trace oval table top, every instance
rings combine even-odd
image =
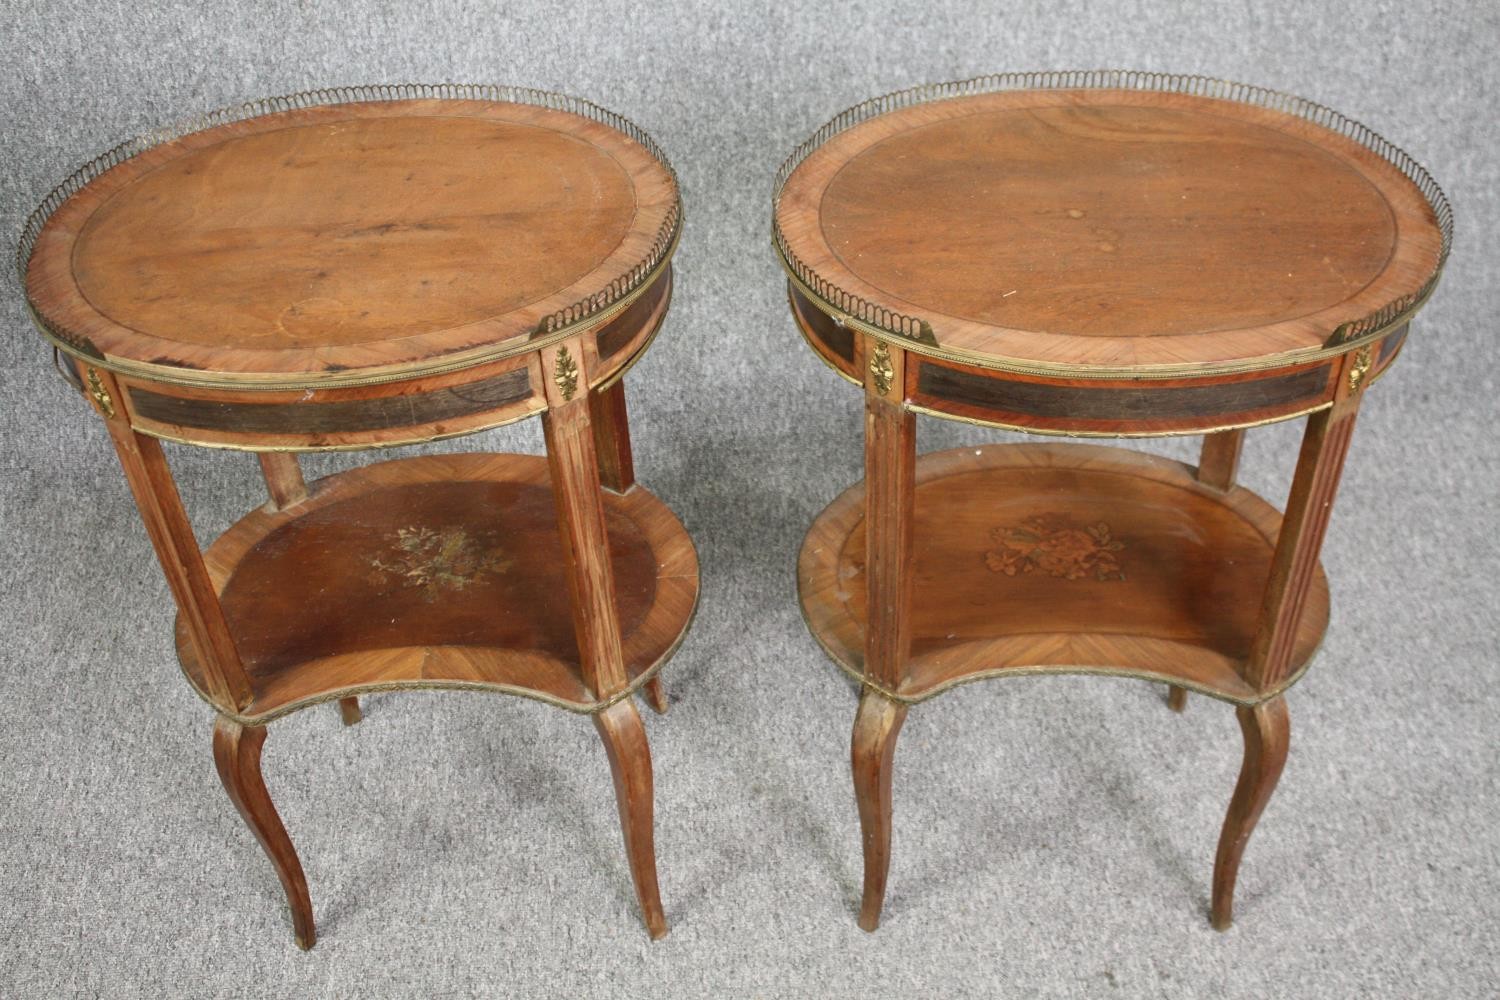
[[[93,364],[161,381],[232,380],[278,388],[351,382],[379,373],[415,374],[489,361],[542,346],[576,326],[597,323],[651,282],[674,246],[681,214],[675,177],[655,143],[628,122],[585,101],[505,88],[443,88],[463,95],[373,99],[386,91],[305,95],[209,116],[208,126],[157,142],[141,141],[118,162],[103,157],[84,184],[65,185],[35,216],[35,246],[21,248],[27,297],[43,331]]]
[[[1443,194],[1418,165],[1361,126],[1294,98],[1188,78],[1163,78],[1173,89],[1128,89],[1117,74],[1098,74],[1110,85],[1014,88],[1017,78],[992,78],[879,98],[836,118],[787,162],[775,204],[776,247],[794,280],[817,307],[899,346],[966,364],[1041,374],[1084,376],[1152,370],[1189,376],[1274,367],[1348,349],[1402,322],[1429,294],[1446,255],[1450,222]],[[1194,87],[1236,93],[1240,99],[1181,91]]]

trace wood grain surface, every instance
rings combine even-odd
[[[776,219],[792,251],[820,278],[875,305],[930,322],[935,338],[931,353],[977,364],[1081,367],[1273,365],[1286,356],[1320,348],[1341,323],[1358,320],[1421,288],[1437,269],[1443,236],[1423,192],[1393,165],[1352,139],[1288,113],[1231,101],[1173,93],[1100,89],[1011,91],[924,103],[875,116],[833,136],[795,168],[782,191]]]
[[[435,358],[496,357],[513,345],[520,350],[545,317],[600,294],[638,267],[675,217],[677,194],[671,172],[643,146],[608,125],[560,110],[505,102],[421,99],[310,107],[274,113],[185,135],[136,155],[95,179],[58,208],[39,236],[27,273],[27,296],[41,317],[93,345],[112,364],[171,377],[200,372],[291,380],[301,376],[423,364]]]
[[[204,555],[253,693],[247,707],[237,712],[209,692],[184,622],[178,623],[178,653],[190,681],[217,707],[248,722],[263,722],[307,704],[375,689],[407,687],[473,687],[527,695],[583,711],[597,702],[581,670],[563,555],[546,460],[532,456],[458,454],[405,459],[363,467],[311,484],[308,498],[285,510],[261,509],[247,515],[209,548]],[[686,628],[697,598],[697,561],[690,541],[671,511],[637,485],[622,494],[602,494],[625,674],[633,682],[671,654]]]
[[[905,701],[920,701],[968,680],[1031,673],[1104,672],[1172,683],[1236,703],[1254,704],[1273,694],[1245,677],[1281,521],[1274,508],[1240,486],[1221,491],[1198,481],[1191,467],[1156,457],[1098,446],[1025,444],[956,449],[917,459],[909,657],[899,677],[866,676]],[[834,501],[815,521],[801,549],[798,581],[804,614],[815,636],[839,665],[860,676],[866,658],[866,536],[862,487],[854,487]],[[1320,567],[1307,573],[1303,607],[1288,654],[1289,673],[1277,678],[1276,691],[1297,677],[1326,629],[1329,591]]]

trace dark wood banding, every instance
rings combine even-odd
[[[651,287],[639,296],[617,316],[600,329],[596,337],[596,347],[600,358],[606,360],[612,358],[636,340],[638,336],[650,326],[650,320],[664,296],[669,293],[672,283],[672,277],[669,268]]]
[[[316,434],[369,431],[427,424],[481,413],[529,398],[531,394],[530,376],[525,368],[517,368],[478,382],[448,387],[424,393],[328,402],[290,403],[223,402],[166,395],[142,388],[132,389],[131,400],[137,417],[164,424],[206,430],[253,434]]]
[[[854,359],[854,343],[852,331],[845,325],[836,322],[826,313],[816,307],[802,294],[793,287],[788,290],[798,316],[802,319],[807,332],[832,354],[852,364]]]
[[[998,421],[1008,414],[1068,421],[1137,421],[1190,420],[1221,417],[1230,419],[1248,413],[1315,405],[1327,392],[1331,368],[1326,364],[1260,378],[1208,384],[1157,384],[1152,382],[1079,384],[1026,381],[1003,381],[990,375],[924,362],[920,365],[915,400],[918,404],[951,404],[995,414]]]
[[[1403,343],[1409,330],[1409,322],[1387,335],[1380,345],[1377,356],[1377,365],[1384,366],[1395,355]]]

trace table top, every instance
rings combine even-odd
[[[796,284],[818,307],[868,332],[913,350],[973,365],[1052,375],[1127,373],[1148,369],[1189,375],[1266,368],[1350,349],[1403,321],[1429,294],[1446,256],[1451,226],[1448,204],[1425,170],[1361,126],[1293,97],[1195,78],[1137,77],[1123,73],[996,77],[890,95],[845,112],[803,145],[783,169],[775,207],[776,245]]]
[[[349,383],[380,373],[417,374],[475,364],[544,346],[573,328],[599,322],[650,283],[674,247],[681,214],[674,174],[655,144],[629,122],[584,101],[510,88],[407,88],[317,92],[223,111],[163,136],[147,137],[101,158],[55,192],[29,225],[20,260],[28,299],[44,333],[103,367],[161,381],[234,380],[277,387]]]

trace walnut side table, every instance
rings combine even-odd
[[[339,701],[346,724],[358,721],[360,693],[424,687],[499,692],[535,698],[594,719],[612,768],[629,863],[647,930],[656,938],[667,932],[655,874],[651,756],[632,695],[641,690],[659,712],[666,708],[657,672],[685,634],[698,596],[698,567],[692,543],[673,513],[634,480],[622,378],[659,329],[668,308],[681,211],[675,176],[657,145],[631,123],[586,101],[518,88],[451,85],[350,88],[254,102],[125,144],[80,169],[47,198],[26,226],[17,261],[32,314],[107,427],[177,603],[177,649],[188,683],[217,713],[212,747],[225,790],[273,862],[290,904],[297,943],[311,948],[316,930],[303,869],[264,784],[259,763],[268,721],[317,703]],[[257,452],[271,499],[200,553],[159,441]],[[294,452],[404,445],[480,431],[538,414],[543,419],[547,456],[451,454],[386,461],[305,484]]]
[[[1176,709],[1191,689],[1235,705],[1246,745],[1242,771],[1222,830],[1213,876],[1212,925],[1228,927],[1239,860],[1285,762],[1289,729],[1284,693],[1302,675],[1329,621],[1328,586],[1317,558],[1361,397],[1398,355],[1412,317],[1434,288],[1451,242],[1451,212],[1438,186],[1412,159],[1364,127],[1299,98],[1202,78],[1095,72],[1007,75],[910,90],[869,101],[836,117],[793,154],[778,177],[773,230],[797,324],[815,353],[865,392],[865,480],[828,505],[809,531],[797,565],[801,603],[811,631],[833,660],[862,684],[851,750],[865,861],[861,927],[877,928],[890,861],[893,748],[909,706],[973,680],[1029,674],[1096,673],[1166,682]],[[1110,437],[1205,434],[1197,468],[1115,447],[1032,443],[914,455],[916,413],[1033,433]],[[1307,427],[1284,515],[1234,481],[1244,429],[1305,415]]]

